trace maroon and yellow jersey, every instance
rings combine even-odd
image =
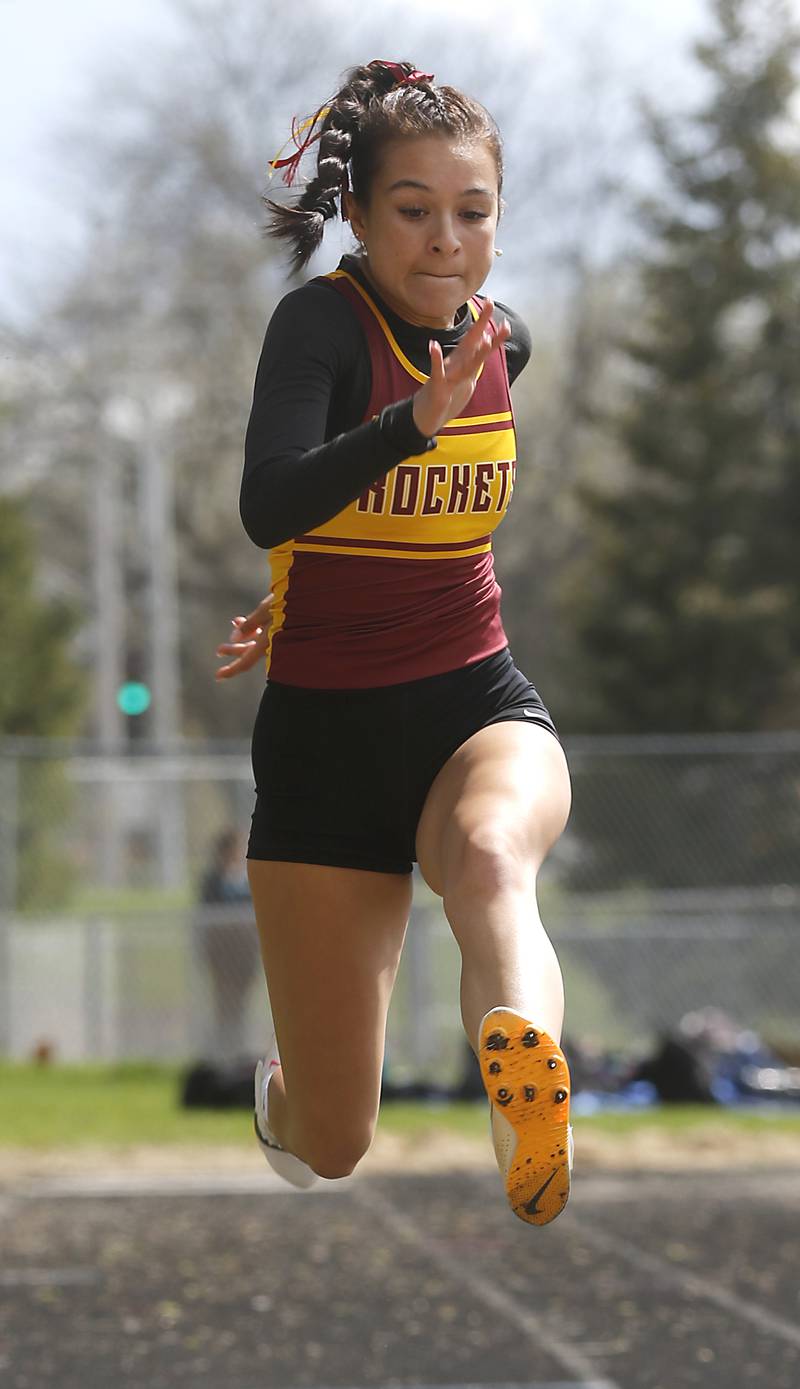
[[[268,677],[286,684],[319,688],[364,688],[400,683],[463,667],[503,648],[508,643],[499,616],[500,591],[494,572],[490,538],[508,508],[515,480],[516,442],[505,355],[502,349],[490,354],[466,408],[438,432],[436,449],[398,464],[331,520],[268,551],[273,599],[267,658]],[[427,378],[403,353],[383,315],[365,288],[344,270],[325,277],[350,302],[364,330],[371,363],[372,389],[365,420],[377,416],[385,406],[413,395]],[[477,318],[480,305],[470,302],[470,312]]]

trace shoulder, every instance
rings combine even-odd
[[[328,379],[337,379],[353,370],[365,353],[363,333],[353,308],[326,280],[312,280],[290,291],[281,298],[272,312],[265,334],[259,366],[259,374],[282,377],[297,370],[320,369]]]
[[[361,335],[358,319],[347,299],[335,289],[333,284],[322,277],[310,281],[288,292],[277,304],[270,319],[268,334],[284,336],[290,342],[300,341],[333,339],[342,343],[358,343]]]
[[[532,350],[532,341],[530,332],[525,322],[517,312],[507,305],[499,301],[495,301],[494,322],[498,324],[507,317],[511,330],[511,335],[505,346],[506,357],[510,384],[518,377],[528,363]],[[480,300],[486,296],[477,296]]]
[[[507,305],[495,302],[495,316],[508,319],[511,329],[511,336],[506,344],[506,354],[510,384],[519,376],[529,361],[532,350],[532,341],[530,332],[522,317]]]
[[[495,320],[501,320],[507,318],[511,327],[511,337],[508,344],[513,344],[518,352],[525,352],[525,361],[531,356],[532,343],[531,334],[526,324],[520,315],[508,305],[495,300]]]

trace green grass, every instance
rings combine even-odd
[[[0,1146],[38,1149],[73,1148],[91,1144],[118,1147],[140,1144],[248,1144],[252,1143],[251,1115],[245,1110],[217,1111],[185,1110],[180,1105],[181,1067],[131,1064],[121,1065],[42,1066],[0,1062]],[[712,1107],[669,1107],[637,1113],[607,1114],[577,1119],[576,1129],[621,1136],[648,1128],[677,1135],[700,1123],[736,1133],[766,1129],[800,1136],[800,1113],[762,1115],[733,1112]],[[442,1128],[466,1138],[486,1139],[486,1112],[483,1104],[461,1103],[439,1106],[416,1103],[386,1104],[379,1123],[386,1132],[412,1136]]]
[[[42,1067],[34,1065],[1,1063],[0,1068],[0,1145],[36,1148],[75,1147],[96,1144],[115,1146],[182,1143],[221,1144],[251,1141],[252,1119],[244,1110],[218,1111],[186,1110],[180,1107],[180,1068],[143,1065]]]

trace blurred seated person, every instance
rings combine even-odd
[[[196,937],[200,958],[208,972],[212,987],[215,1029],[212,1045],[213,1060],[223,1064],[244,1056],[246,1004],[254,980],[260,973],[259,945],[246,871],[245,839],[235,828],[226,828],[218,834],[213,844],[212,861],[201,882]]]

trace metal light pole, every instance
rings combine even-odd
[[[151,709],[153,734],[159,758],[168,759],[176,750],[180,734],[179,630],[176,549],[174,527],[174,494],[172,468],[165,444],[168,409],[163,407],[161,421],[158,417],[158,400],[141,407],[141,507],[148,566],[147,631],[148,673],[153,696]],[[157,827],[157,850],[160,882],[164,886],[178,886],[184,882],[186,853],[183,787],[174,777],[155,781],[154,817]]]
[[[94,514],[93,575],[95,623],[94,636],[96,729],[102,753],[109,758],[117,756],[123,739],[122,715],[117,703],[117,693],[123,677],[123,653],[125,637],[125,614],[120,544],[120,463],[113,444],[99,448],[97,459]],[[121,832],[113,778],[103,778],[101,794],[98,833],[102,861],[97,867],[97,878],[106,886],[119,886],[122,876],[122,855]]]

